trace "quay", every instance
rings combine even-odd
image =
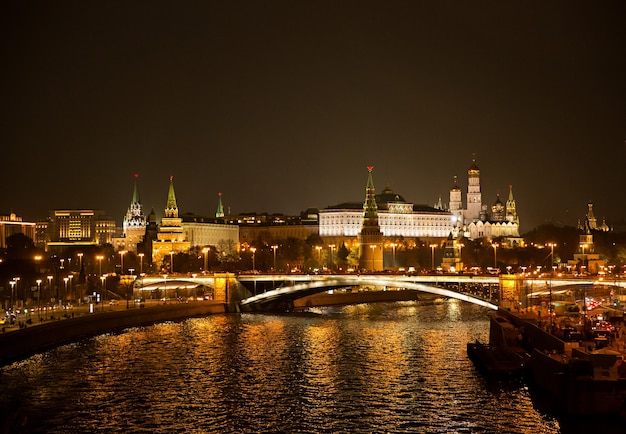
[[[161,304],[159,303],[147,304],[145,308],[134,307],[127,310],[124,306],[109,306],[105,310],[89,313],[84,309],[77,308],[73,315],[57,316],[41,321],[36,315],[32,315],[30,324],[23,327],[3,325],[3,331],[0,335],[0,366],[24,358],[41,351],[48,349],[86,337],[108,332],[166,321],[178,321],[187,318],[228,312],[228,307],[225,303],[209,301],[196,301],[198,302]]]

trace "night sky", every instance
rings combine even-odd
[[[483,201],[491,205],[499,192],[504,202],[512,183],[523,233],[544,222],[575,225],[592,201],[596,216],[610,225],[626,220],[625,180],[626,134],[626,1],[315,1],[10,1],[0,5],[1,93],[0,139],[2,143],[0,179],[0,215],[14,212],[29,222],[45,217],[50,210],[65,208],[101,208],[120,225],[131,200],[135,173],[139,174],[140,197],[145,209],[162,215],[172,174],[180,212],[215,215],[218,192],[222,192],[225,211],[297,214],[310,207],[322,208],[342,202],[364,200],[368,165],[373,165],[377,193],[387,185],[410,202],[433,205],[440,195],[447,203],[455,174],[466,200],[467,170],[475,153],[480,170]]]

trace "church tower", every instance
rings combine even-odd
[[[476,159],[473,157],[472,164],[468,170],[468,181],[467,204],[467,210],[466,219],[468,223],[479,220],[482,207],[482,201],[480,187],[480,171],[476,164]]]
[[[457,178],[458,177],[454,176],[454,181],[453,185],[450,190],[449,210],[453,217],[453,223],[456,228],[460,228],[463,224],[463,212],[462,205],[461,190],[457,184]]]
[[[147,223],[139,197],[138,188],[138,181],[139,175],[135,173],[134,189],[131,202],[123,221],[123,232],[126,239],[125,243],[126,247],[129,251],[137,252],[137,245],[142,242],[144,236],[145,236]]]
[[[363,207],[364,211],[362,228],[358,236],[359,246],[359,266],[361,270],[383,271],[383,235],[380,229],[378,218],[378,207],[376,201],[374,184],[372,177],[373,166],[368,166],[368,179],[366,189],[366,197]]]
[[[512,223],[520,224],[516,210],[516,203],[513,194],[512,189],[512,185],[509,185],[509,192],[508,199],[506,203],[506,220]]]

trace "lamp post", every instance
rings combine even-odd
[[[14,299],[15,299],[14,294],[14,290],[16,283],[16,281],[14,280],[10,280],[9,283],[11,287],[11,306],[13,309],[15,304]],[[15,310],[14,308],[13,310]]]
[[[140,275],[143,274],[143,259],[145,255],[144,253],[138,253],[138,257],[140,258]]]
[[[82,264],[83,254],[84,253],[80,252],[78,253],[77,254],[77,255],[79,259],[79,273],[82,269]]]
[[[40,303],[41,285],[42,281],[41,279],[37,279],[36,281],[38,290],[37,292],[38,300],[38,316],[41,320],[41,308]]]
[[[69,277],[64,277],[66,278],[63,278],[65,286],[65,297],[68,292],[68,287]],[[62,303],[60,299],[58,301],[59,303],[60,308],[62,304]]]
[[[334,244],[330,244],[329,246],[330,254],[330,262],[329,266],[332,272],[333,268],[333,252],[336,246]]]
[[[124,271],[123,260],[124,256],[127,252],[124,250],[122,250],[118,252],[120,254],[120,258],[121,264],[120,263],[121,269],[120,275],[124,275]]]
[[[375,271],[375,265],[374,261],[376,245],[372,244],[369,245],[369,246],[371,250],[372,271]]]
[[[48,295],[51,296],[52,294],[52,288],[51,284],[53,277],[52,275],[48,275],[47,277],[48,281],[48,291],[49,291]],[[45,317],[47,320],[47,308],[46,311]],[[57,287],[57,299],[58,297],[58,285]]]
[[[255,253],[257,249],[254,247],[250,247],[250,249],[249,249],[252,253],[252,270],[254,271],[256,270],[255,265]]]
[[[173,262],[174,251],[170,251],[169,253],[170,257],[170,271],[172,274],[174,273]]]
[[[167,274],[165,274],[163,275],[164,279],[164,295],[163,299],[165,305],[167,301]]]
[[[545,244],[551,248],[551,262],[550,267],[553,268],[554,264],[554,248],[556,245],[556,243],[552,242],[548,242],[550,243]]]
[[[390,245],[392,248],[392,268],[396,269],[396,250],[397,244],[395,243],[391,243]]]
[[[323,247],[318,245],[314,247],[317,250],[318,254],[318,262],[320,265],[321,267],[321,251]]]
[[[104,311],[105,298],[106,290],[106,277],[107,276],[103,275],[100,277],[101,281],[102,295],[101,299],[102,307],[102,311]]]
[[[497,250],[498,244],[496,243],[492,243],[492,246],[494,250],[494,268],[498,269],[497,268]]]
[[[15,283],[15,288],[16,302],[19,292],[19,282],[21,279],[21,277],[17,276],[13,278],[13,279]],[[24,297],[24,301],[26,301],[26,297]]]
[[[272,245],[271,247],[273,251],[273,271],[276,272],[276,251],[278,247],[278,245]]]
[[[126,307],[127,311],[129,309],[129,305],[130,293],[131,284],[128,284],[127,291],[127,300]],[[136,270],[133,268],[129,268],[129,271],[131,275],[131,282],[134,284],[133,272]]]
[[[104,259],[103,255],[97,255],[96,258],[99,262],[99,275],[102,276],[102,260]]]
[[[434,264],[434,255],[435,249],[437,246],[436,244],[432,244],[430,245],[431,251],[431,270],[433,270],[435,269]]]
[[[73,274],[69,274],[71,275],[68,275],[69,281],[69,290],[70,296],[73,296],[73,286],[72,284]],[[72,299],[71,297],[70,299]]]
[[[204,269],[203,267],[204,272],[207,272],[208,270],[208,255],[210,251],[210,247],[207,246],[202,249],[202,253],[204,254]]]

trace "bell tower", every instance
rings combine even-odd
[[[480,171],[476,163],[476,159],[474,155],[472,164],[468,170],[468,181],[467,204],[467,212],[466,219],[468,223],[479,220],[482,206],[482,200],[480,188]]]

